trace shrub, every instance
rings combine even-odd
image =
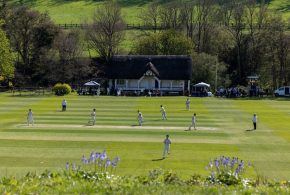
[[[214,159],[215,160],[210,160],[209,167],[211,173],[210,174],[206,179],[207,182],[213,183],[231,185],[235,185],[243,183],[242,182],[242,175],[245,171],[246,170],[245,161],[242,160],[236,157],[231,157],[221,156]],[[250,163],[248,163],[247,166],[250,166]]]
[[[56,94],[54,95],[59,95],[59,96],[71,93],[72,89],[71,89],[70,85],[66,84],[67,83],[61,84],[62,83],[58,83],[57,84],[56,83],[52,89],[52,91]]]

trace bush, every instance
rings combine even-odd
[[[58,83],[57,84],[56,83],[52,89],[52,91],[56,94],[54,95],[59,95],[59,96],[71,93],[72,89],[71,89],[70,85],[66,84],[67,83],[61,84],[62,83]]]

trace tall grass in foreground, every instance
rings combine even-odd
[[[248,182],[231,184],[221,182],[217,183],[216,182],[212,183],[198,175],[193,175],[189,180],[184,180],[178,177],[174,172],[161,170],[151,170],[147,175],[137,176],[122,176],[122,177],[102,172],[101,173],[81,170],[73,171],[54,172],[46,171],[38,175],[31,173],[27,173],[27,175],[18,179],[11,177],[4,177],[0,178],[0,193],[5,194],[61,194],[65,193],[92,194],[98,193],[99,194],[233,194],[288,194],[290,189],[290,181],[281,181],[277,182],[273,181],[265,181],[261,184],[258,178],[254,180],[246,180]]]

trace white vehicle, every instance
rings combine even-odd
[[[282,87],[281,87],[276,90],[275,91],[274,93],[276,97],[281,96],[290,96],[290,86],[284,86]]]

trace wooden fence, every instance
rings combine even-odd
[[[52,94],[52,89],[50,88],[34,87],[13,87],[11,90],[13,96],[33,96],[37,95],[35,96],[43,95]]]
[[[135,30],[133,29],[138,30],[163,30],[168,29],[168,28],[160,26],[155,27],[155,26],[146,25],[136,24],[126,24],[126,29],[129,30]],[[76,24],[70,23],[72,24],[57,24],[58,27],[62,29],[84,29],[88,28],[89,25],[87,24]]]
[[[161,26],[144,25],[140,24],[126,24],[126,30],[164,30],[169,29],[169,27]],[[89,25],[87,24],[76,24],[71,23],[71,24],[66,23],[64,24],[57,24],[58,27],[62,29],[84,29],[88,28]],[[289,30],[290,30],[290,25],[286,28]],[[243,28],[246,29],[248,28]]]

